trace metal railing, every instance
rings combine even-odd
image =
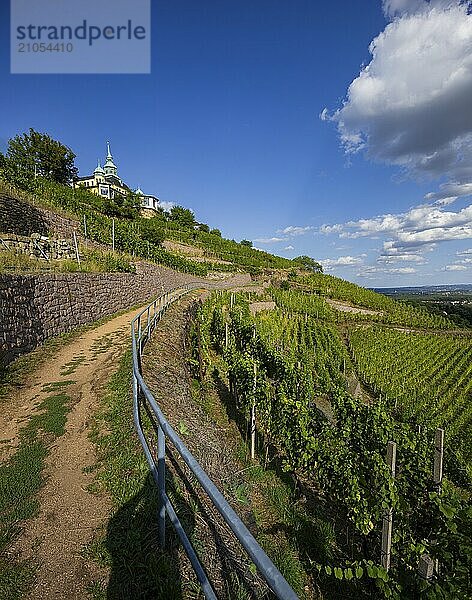
[[[244,524],[165,418],[142,376],[141,369],[141,357],[144,346],[167,308],[173,302],[191,290],[206,287],[214,287],[210,284],[192,283],[168,291],[151,303],[134,318],[131,325],[133,362],[133,412],[136,429],[154,480],[158,488],[159,498],[158,520],[160,546],[165,548],[165,520],[167,514],[180,539],[195,571],[205,597],[209,600],[218,599],[190,541],[186,534],[166,492],[165,484],[166,470],[166,439],[169,440],[195,477],[219,513],[241,544],[274,594],[281,600],[297,600],[297,596],[284,578],[262,549]],[[153,442],[147,439],[142,425],[142,413],[143,409],[156,422],[157,436],[157,461],[151,450]]]

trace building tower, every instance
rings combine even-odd
[[[111,175],[117,177],[117,167],[113,161],[113,157],[111,153],[110,147],[110,143],[111,142],[107,141],[107,156],[106,161],[104,165],[104,169],[105,175]]]
[[[105,173],[104,169],[101,167],[100,160],[99,161],[98,159],[97,166],[94,171],[94,175],[97,181],[103,181],[103,176],[104,178]]]

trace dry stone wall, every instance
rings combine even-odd
[[[145,302],[161,292],[190,281],[195,281],[194,277],[169,270],[157,268],[152,277],[143,275],[112,273],[89,274],[85,273],[67,273],[28,275],[0,275],[0,365],[4,366],[21,354],[30,351],[50,337],[69,331],[80,325],[87,324],[131,306]]]
[[[0,366],[4,366],[20,355],[33,349],[50,337],[70,331],[78,326],[92,322],[138,304],[142,304],[156,296],[179,285],[195,281],[207,282],[190,275],[176,272],[166,268],[148,264],[137,264],[137,274],[107,273],[65,273],[29,275],[0,275]],[[233,276],[230,280],[218,283],[218,287],[227,287],[235,285],[244,285],[250,282],[250,277],[246,274]]]
[[[18,235],[29,236],[34,233],[45,235],[52,233],[59,237],[71,239],[74,231],[79,231],[79,221],[64,217],[52,211],[35,206],[28,202],[17,198],[13,198],[6,194],[0,194],[0,231],[4,233],[14,233]]]
[[[75,252],[71,245],[67,240],[61,239],[49,238],[38,233],[34,233],[29,236],[23,236],[10,233],[0,234],[0,251],[10,251],[16,254],[25,254],[32,258],[47,260],[75,259]]]

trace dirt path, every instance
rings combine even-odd
[[[344,312],[361,314],[368,315],[380,315],[383,313],[380,311],[371,310],[354,306],[338,301],[333,300],[329,298],[325,298],[326,302],[334,308],[340,311]]]
[[[109,517],[111,506],[107,498],[91,494],[86,488],[93,480],[93,475],[83,471],[95,463],[94,445],[89,438],[90,419],[97,409],[106,384],[125,348],[129,343],[130,321],[137,311],[133,310],[85,333],[61,349],[33,375],[30,382],[21,392],[17,399],[8,404],[0,416],[0,431],[4,442],[8,440],[8,455],[18,444],[18,433],[24,422],[37,412],[37,407],[51,392],[51,385],[56,389],[68,381],[67,388],[61,388],[70,398],[72,407],[68,415],[64,434],[57,438],[46,461],[46,482],[39,495],[40,512],[36,519],[26,522],[24,534],[16,543],[12,551],[22,558],[32,558],[38,565],[36,583],[30,593],[29,598],[53,599],[66,598],[70,599],[87,598],[87,586],[97,575],[90,563],[81,557],[81,550],[90,540],[95,529]]]

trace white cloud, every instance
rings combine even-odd
[[[323,267],[328,269],[336,267],[345,267],[359,265],[363,263],[363,257],[346,256],[342,256],[335,259],[323,259],[319,261]]]
[[[315,228],[311,226],[300,227],[302,226],[288,226],[281,230],[278,230],[277,233],[282,234],[293,236],[296,236],[303,235],[308,232],[313,230]]]
[[[294,250],[294,247],[291,245],[289,245],[284,248],[284,249],[288,251],[290,251]]]
[[[472,183],[464,183],[450,182],[450,183],[441,184],[439,192],[430,193],[426,194],[425,199],[435,201],[436,204],[443,205],[451,204],[453,202],[459,197],[472,195]]]
[[[397,16],[408,15],[427,12],[433,8],[442,9],[446,9],[452,6],[457,5],[457,1],[453,0],[383,0],[382,4],[384,12],[387,17],[393,18]]]
[[[413,274],[418,273],[416,269],[412,267],[389,267],[389,268],[381,266],[366,266],[361,269],[357,274],[357,276],[362,278],[373,279],[380,275],[402,275]]]
[[[455,264],[451,265],[448,265],[444,267],[444,270],[447,271],[463,271],[467,270],[467,267],[463,265]]]
[[[417,272],[416,268],[410,267],[397,267],[399,268],[394,268],[386,270],[387,273],[398,274],[412,274]]]
[[[419,247],[445,241],[464,239],[472,239],[472,204],[455,212],[446,210],[443,206],[431,205],[423,205],[415,207],[404,213],[380,215],[370,218],[339,224],[321,226],[319,231],[326,234],[338,233],[340,238],[357,238],[366,237],[375,238],[382,235],[390,239],[384,247],[385,254],[411,254],[411,251],[397,253],[401,249]]]
[[[472,248],[464,250],[460,251],[458,251],[455,253],[459,256],[470,255],[472,254]]]
[[[470,185],[472,178],[472,14],[468,14],[468,4],[443,0],[384,0],[385,13],[394,20],[369,45],[372,58],[350,85],[343,105],[331,115],[326,109],[320,115],[322,119],[334,121],[337,125],[343,147],[349,154],[365,149],[369,158],[399,166],[414,176],[430,175],[434,177],[446,176],[458,185]]]
[[[170,212],[173,207],[177,205],[176,204],[172,202],[163,201],[159,201],[159,205],[164,211],[169,212]]]
[[[290,238],[284,237],[272,237],[270,238],[259,238],[254,240],[255,242],[263,244],[267,244],[278,243],[286,241]]]
[[[324,234],[339,233],[343,230],[343,226],[342,224],[330,225],[324,224],[320,227],[319,231]]]
[[[424,257],[418,254],[406,253],[400,253],[392,255],[386,254],[382,254],[377,258],[377,262],[381,263],[390,264],[394,264],[400,262],[413,262],[419,264],[424,264],[427,262]]]

